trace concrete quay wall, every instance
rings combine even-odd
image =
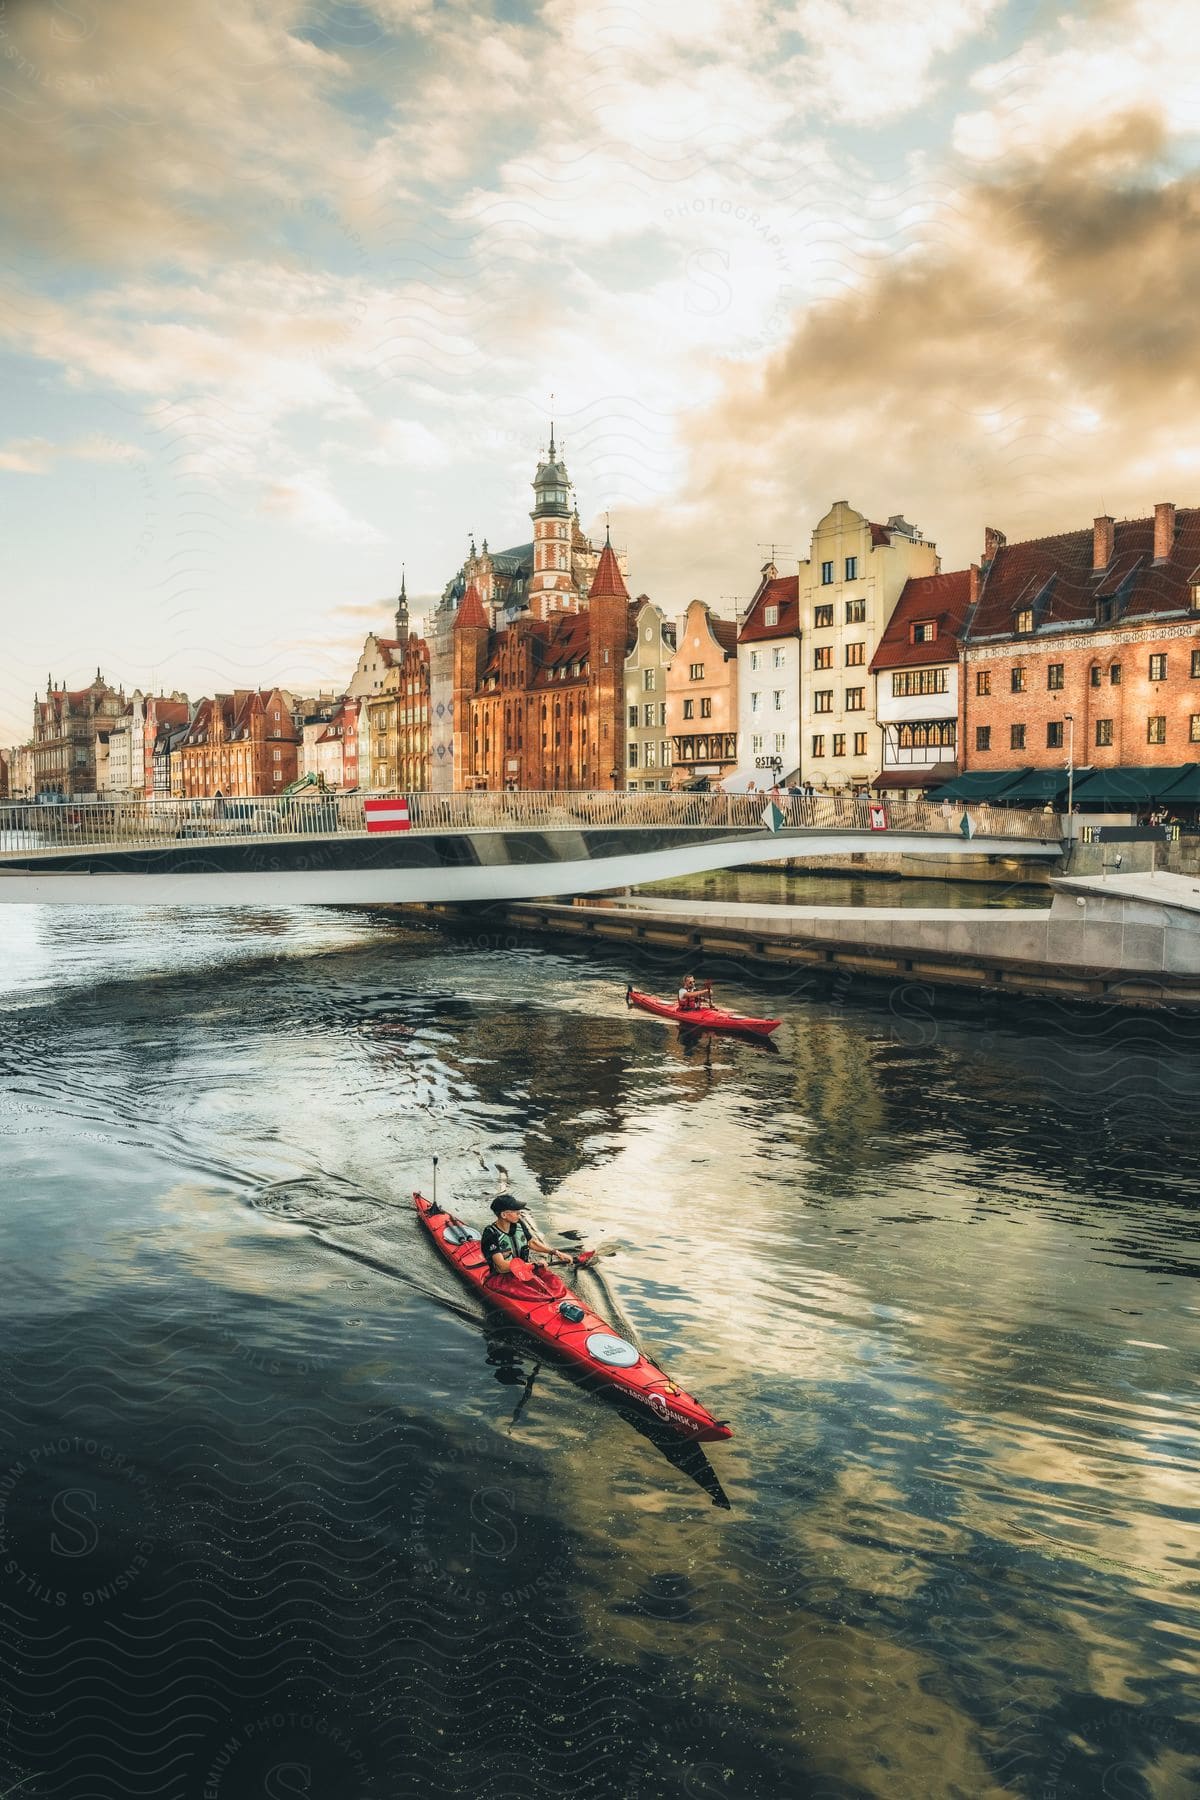
[[[510,904],[499,915],[510,930],[677,950],[698,960],[719,957],[762,966],[806,968],[835,975],[849,972],[891,984],[902,982],[1028,997],[1042,996],[1135,1007],[1170,1007],[1200,1015],[1200,913],[1135,895],[1060,891],[1045,910],[792,907],[632,897]],[[488,909],[489,927],[497,923],[497,910]]]

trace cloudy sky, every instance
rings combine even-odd
[[[838,497],[877,517],[901,510],[937,540],[948,568],[978,557],[985,522],[1023,537],[1200,498],[1200,23],[1193,0],[1105,0],[1047,10],[1028,0],[557,0],[540,8],[521,0],[228,0],[0,0],[2,483],[5,656],[0,665],[0,742],[25,737],[34,687],[93,675],[202,693],[251,681],[340,686],[404,563],[418,612],[460,563],[470,531],[499,547],[525,539],[532,474],[552,406],[586,528],[610,514],[635,585],[676,610],[697,593],[727,611],[751,592],[768,543],[785,568],[806,551],[813,522]]]

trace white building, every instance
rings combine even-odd
[[[798,777],[802,766],[801,713],[801,662],[802,640],[799,619],[797,577],[780,577],[773,562],[764,566],[760,584],[743,617],[738,639],[738,669],[740,778],[753,778],[761,788]]]
[[[910,579],[906,584],[872,660],[878,730],[878,768],[873,782],[879,791],[901,797],[936,786],[961,770],[958,737],[960,698],[959,637],[978,598],[979,569]]]

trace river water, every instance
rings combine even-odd
[[[695,1041],[623,1004],[627,976],[665,989],[679,969],[479,934],[449,937],[368,912],[45,911],[5,908],[0,1083],[3,1148],[2,1792],[67,1800],[464,1795],[699,1800],[727,1797],[1168,1797],[1191,1792],[1200,1769],[1196,1191],[1200,1041],[1149,1016],[938,1014],[927,995],[766,989],[728,970],[720,994],[739,1009],[782,1012],[777,1053],[734,1041]],[[485,1318],[417,1231],[408,1200],[438,1154],[442,1196],[480,1222],[502,1163],[545,1227],[612,1242],[607,1296],[629,1328],[736,1433],[707,1456],[665,1448]]]

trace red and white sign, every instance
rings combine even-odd
[[[367,833],[399,832],[411,829],[408,801],[406,797],[392,798],[367,798],[363,801]]]
[[[887,810],[884,804],[870,804],[869,809],[869,822],[871,831],[885,831],[889,829]]]

